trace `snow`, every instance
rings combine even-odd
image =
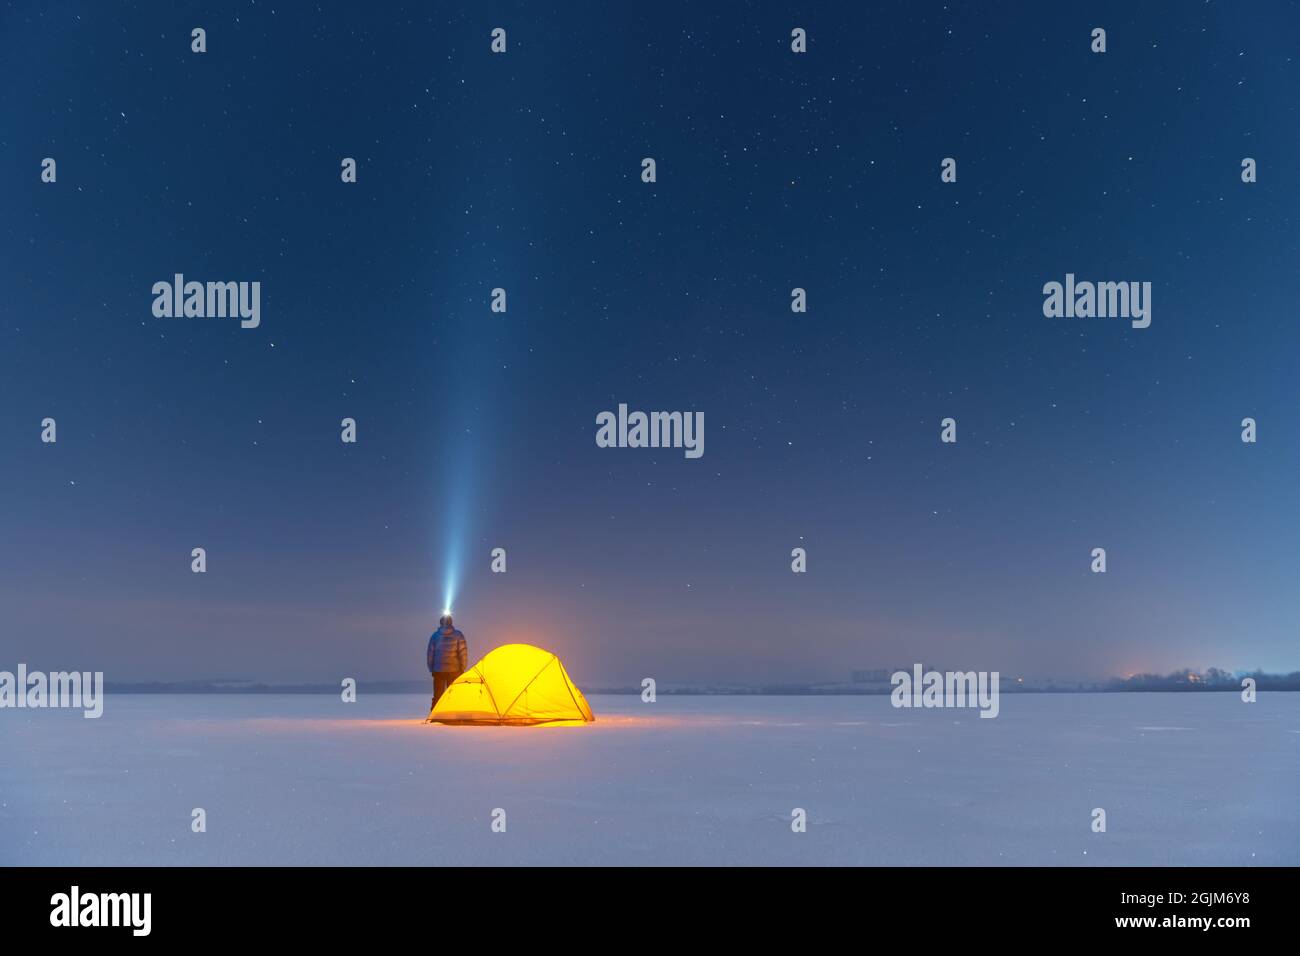
[[[895,710],[887,697],[685,697],[592,696],[595,725],[549,728],[479,728],[424,725],[428,697],[365,694],[356,703],[304,695],[109,695],[100,720],[85,720],[78,711],[0,711],[0,865],[444,864],[1285,864],[1300,864],[1300,694],[1263,694],[1251,705],[1231,693],[1003,695],[998,719],[979,719],[976,710]],[[1107,810],[1107,833],[1090,831],[1094,807]],[[206,810],[207,833],[191,833],[191,810]],[[807,810],[807,833],[791,832],[791,811]],[[506,810],[506,833],[491,831],[493,809]]]

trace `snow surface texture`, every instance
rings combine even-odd
[[[1262,694],[1253,705],[1230,693],[1003,695],[998,719],[979,719],[975,710],[894,710],[887,697],[662,697],[651,705],[635,697],[592,696],[597,724],[558,728],[470,728],[422,724],[428,697],[364,694],[355,705],[320,696],[109,696],[102,719],[86,720],[76,711],[0,711],[0,864],[324,864],[1177,864],[1300,864],[1300,694]],[[207,811],[207,833],[191,833],[191,809]],[[807,833],[791,832],[791,810],[807,809]],[[1090,831],[1094,807],[1107,810],[1108,833]],[[506,810],[506,833],[490,830],[493,808]]]

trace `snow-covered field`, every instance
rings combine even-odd
[[[894,710],[886,697],[662,697],[652,705],[633,697],[591,697],[598,723],[575,728],[475,728],[423,725],[428,697],[364,694],[357,704],[310,696],[110,696],[99,721],[72,711],[0,711],[0,864],[1075,864],[1299,864],[1300,860],[1300,694],[1263,694],[1251,705],[1232,694],[1003,695],[998,719],[979,719],[975,710]],[[807,809],[807,833],[791,832],[791,810]],[[1090,832],[1094,807],[1107,810],[1107,833]],[[191,810],[207,813],[207,833],[191,833]],[[491,832],[493,808],[506,810],[506,833]]]

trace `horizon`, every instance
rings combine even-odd
[[[1191,674],[1195,683],[1204,680],[1211,671],[1219,671],[1219,676],[1237,680],[1247,677],[1285,679],[1300,675],[1300,670],[1288,672],[1268,672],[1261,669],[1228,670],[1216,667],[1203,670],[1180,668],[1166,673],[1138,673],[1095,678],[1065,675],[1027,675],[998,672],[1006,682],[1004,689],[1010,691],[1056,685],[1100,687],[1131,682],[1139,679],[1171,682]],[[746,690],[783,687],[802,689],[838,687],[868,687],[887,683],[895,673],[910,673],[910,667],[892,670],[888,679],[842,679],[826,678],[791,682],[711,680],[673,680],[657,681],[658,693],[683,693],[693,688],[719,690],[730,688]],[[119,679],[110,680],[105,676],[105,688],[122,687],[184,686],[213,687],[248,685],[270,688],[318,688],[333,693],[337,689],[334,683],[303,679],[267,682],[251,677],[212,677],[170,681]],[[579,682],[589,684],[592,693],[641,693],[641,687],[635,680],[624,684],[601,681]],[[388,686],[406,685],[423,688],[428,681],[408,677],[368,678],[360,686]],[[934,670],[942,672],[962,669],[922,664],[926,671]],[[1233,684],[1220,681],[1214,689],[1241,689]]]

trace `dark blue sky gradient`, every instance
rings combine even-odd
[[[464,555],[456,610],[474,656],[513,639],[555,649],[578,682],[845,679],[850,669],[923,663],[1040,676],[1096,676],[1188,666],[1297,669],[1300,424],[1297,414],[1297,7],[1290,3],[951,5],[869,5],[472,4],[456,14],[408,5],[7,4],[0,11],[0,308],[0,667],[103,669],[110,680],[240,677],[270,681],[417,677],[456,546]],[[618,406],[706,412],[705,454],[596,448],[595,414]],[[195,280],[261,280],[263,323],[153,318],[151,286],[178,271]],[[1153,282],[1152,324],[1042,317],[1042,284],[1065,277]],[[808,547],[809,574],[791,575],[789,550]],[[791,27],[809,30],[809,54],[789,52]],[[939,421],[958,419],[958,445],[939,444]],[[489,54],[492,27],[509,30],[509,53]],[[1089,53],[1091,27],[1108,29],[1109,53]],[[339,182],[341,157],[359,160],[358,184]],[[358,445],[338,441],[342,417],[358,419]],[[1108,549],[1109,573],[1089,574],[1090,550]],[[1259,160],[1259,183],[1240,183],[1241,157]],[[1260,443],[1241,443],[1239,420],[1258,419]],[[58,159],[58,184],[38,181],[42,157]],[[508,314],[488,311],[492,287],[508,289]],[[189,52],[191,27],[208,29],[208,53]],[[809,290],[808,314],[789,311],[793,286]],[[38,441],[44,416],[58,419],[58,444]],[[942,157],[958,159],[958,183],[939,182]],[[488,572],[495,546],[508,549],[508,574]],[[194,546],[208,549],[208,574],[189,572]],[[639,181],[642,157],[657,158],[658,183]]]

